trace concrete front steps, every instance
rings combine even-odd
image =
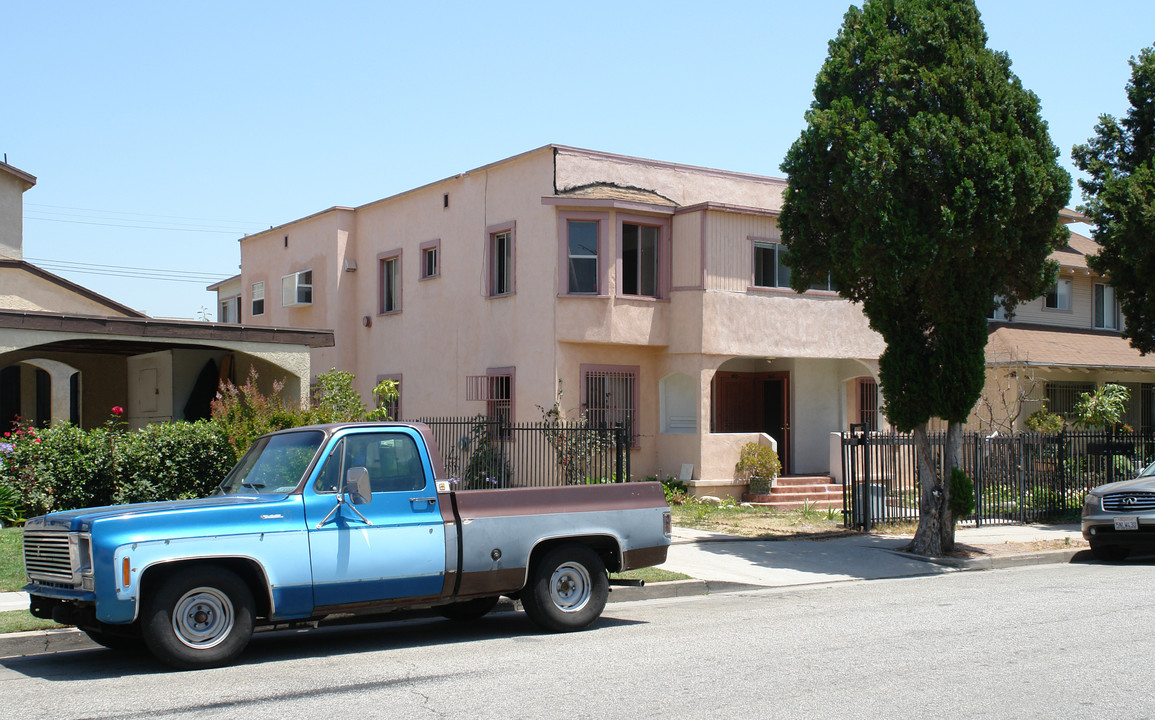
[[[843,509],[843,486],[833,482],[833,478],[826,476],[780,476],[768,494],[743,494],[743,501],[751,504],[780,510],[801,509],[808,503],[813,509],[824,510],[831,508]]]

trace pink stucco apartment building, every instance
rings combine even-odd
[[[334,207],[240,240],[242,274],[216,286],[224,322],[334,330],[334,346],[313,349],[314,373],[333,367],[353,372],[364,397],[382,377],[401,382],[400,418],[501,413],[517,421],[536,421],[562,390],[561,407],[572,417],[583,410],[598,423],[629,419],[635,435],[632,466],[635,477],[688,474],[697,494],[735,494],[743,489],[733,470],[741,444],[752,441],[776,445],[788,474],[840,476],[840,456],[832,435],[860,422],[880,428],[877,359],[885,346],[858,309],[825,286],[800,294],[789,289],[789,267],[777,224],[785,180],[550,145],[359,207]],[[1134,386],[1137,400],[1150,404],[1155,363],[1126,348],[1110,289],[1088,272],[1082,252],[1094,252],[1093,242],[1072,234],[1072,247],[1055,254],[1064,268],[1052,294],[1019,308],[1017,318],[991,317],[989,405],[1007,416],[1019,401],[1017,427],[1042,397],[1068,398],[1070,389],[1122,378]],[[1070,358],[1063,347],[1085,348],[1084,356]],[[1095,361],[1107,347],[1113,354],[1107,363]],[[1080,217],[1063,211],[1067,223]]]
[[[857,309],[824,286],[799,295],[791,290],[776,220],[786,182],[777,179],[550,145],[359,207],[335,207],[241,239],[241,275],[215,287],[228,319],[248,324],[334,329],[334,347],[313,350],[314,372],[333,367],[353,372],[366,399],[377,380],[388,377],[401,382],[400,417],[503,412],[519,422],[537,420],[560,392],[562,410],[608,422],[629,419],[635,435],[632,466],[635,477],[679,475],[687,465],[696,491],[723,494],[740,489],[733,470],[739,446],[752,440],[776,445],[789,474],[828,474],[831,470],[830,434],[862,419],[877,422],[877,359],[884,346]]]

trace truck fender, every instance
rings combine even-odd
[[[525,577],[522,584],[523,589],[528,581],[534,563],[556,546],[568,543],[575,543],[585,545],[593,550],[599,555],[609,572],[615,572],[620,568],[621,560],[621,541],[611,533],[596,534],[547,536],[537,539],[531,548],[527,561]]]
[[[138,620],[143,594],[150,591],[167,576],[193,566],[214,565],[228,568],[241,577],[249,587],[256,602],[257,615],[267,617],[275,613],[275,602],[267,571],[261,562],[254,557],[239,555],[202,555],[204,556],[158,559],[146,563],[138,570],[134,567],[130,568],[130,580],[134,581],[129,589],[122,587],[123,560],[117,563],[118,599],[133,601],[133,621]]]

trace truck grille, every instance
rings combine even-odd
[[[74,578],[70,554],[69,537],[67,533],[45,532],[29,532],[24,535],[24,549],[25,569],[30,579],[47,581],[72,583]]]
[[[1119,512],[1126,513],[1145,512],[1155,510],[1155,493],[1149,492],[1126,492],[1106,495],[1102,499],[1103,510],[1107,512]]]

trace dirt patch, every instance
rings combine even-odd
[[[954,552],[948,557],[963,558],[995,557],[1002,556],[1028,554],[1046,551],[1063,550],[1084,550],[1089,548],[1088,543],[1081,539],[1062,539],[1042,540],[1026,542],[1009,542],[977,545],[973,544],[957,544]]]

